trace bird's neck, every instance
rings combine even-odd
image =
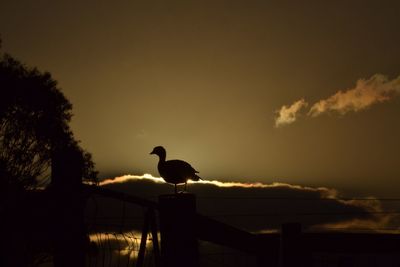
[[[164,163],[166,160],[166,155],[164,154],[160,155],[159,156],[159,163]]]

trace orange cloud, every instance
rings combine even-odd
[[[344,91],[340,90],[328,98],[320,100],[313,104],[309,110],[305,115],[312,117],[316,117],[324,113],[331,112],[335,112],[342,115],[352,111],[357,112],[368,108],[372,105],[388,101],[400,93],[400,76],[391,80],[386,76],[381,74],[376,74],[368,79],[361,79],[357,81],[355,87]],[[296,101],[289,107],[285,105],[280,108],[277,112],[278,115],[275,120],[275,127],[279,127],[285,125],[295,122],[301,113],[302,108],[307,106],[307,102],[303,99]]]
[[[294,102],[292,105],[288,106],[285,105],[280,108],[276,113],[278,114],[276,118],[275,119],[275,127],[279,127],[285,125],[290,124],[296,121],[299,112],[303,107],[307,107],[308,103],[303,99]]]
[[[396,94],[400,93],[400,75],[397,79],[389,80],[386,76],[379,74],[375,74],[369,79],[362,79],[358,80],[355,87],[346,91],[340,91],[328,98],[319,101],[313,105],[307,115],[314,117],[329,111],[335,111],[342,114],[352,111],[356,112],[367,108],[375,104],[384,102],[389,100]]]

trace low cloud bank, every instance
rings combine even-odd
[[[301,222],[305,229],[317,229],[326,230],[334,228],[347,229],[360,228],[375,229],[385,227],[393,216],[384,213],[380,202],[373,198],[366,200],[346,200],[338,199],[339,194],[335,189],[320,187],[310,187],[280,183],[265,184],[261,183],[249,183],[227,182],[203,180],[199,182],[189,182],[188,191],[197,195],[197,208],[199,213],[248,231],[259,232],[279,229],[282,223],[289,222]],[[101,186],[145,198],[156,200],[159,195],[173,193],[173,186],[164,182],[159,178],[147,174],[142,176],[134,175],[127,175],[102,181]],[[119,202],[104,198],[96,201],[97,209],[95,214],[93,207],[89,209],[89,214],[99,222],[102,218],[110,218],[112,226],[114,222],[112,218],[121,223],[121,214],[124,214],[124,227],[139,229],[142,227],[142,219],[143,209],[132,205],[123,205]]]
[[[366,109],[375,104],[385,102],[400,94],[400,76],[391,80],[386,76],[381,74],[376,74],[368,79],[359,79],[356,83],[355,87],[344,91],[340,90],[328,98],[320,100],[313,104],[305,115],[309,117],[315,117],[328,112],[332,112],[343,115],[349,112],[357,112]],[[275,127],[278,127],[290,124],[296,121],[296,118],[301,114],[303,107],[307,107],[308,103],[303,99],[301,99],[296,101],[289,107],[285,105],[276,111]]]

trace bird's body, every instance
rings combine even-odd
[[[175,194],[177,191],[177,184],[185,184],[185,190],[186,186],[187,180],[192,180],[197,181],[201,178],[195,173],[198,173],[190,164],[184,161],[180,160],[166,160],[166,152],[164,148],[160,146],[156,146],[150,154],[155,154],[159,156],[158,170],[161,177],[167,182],[175,185]]]

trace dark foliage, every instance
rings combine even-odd
[[[72,115],[72,105],[59,89],[56,82],[48,72],[41,72],[36,68],[28,67],[5,53],[0,59],[0,184],[12,184],[25,188],[34,188],[41,182],[48,180],[50,176],[51,157],[56,150],[66,146],[73,147],[81,153],[84,160],[83,169],[84,179],[95,182],[97,175],[90,153],[83,150],[75,139],[69,125]]]

